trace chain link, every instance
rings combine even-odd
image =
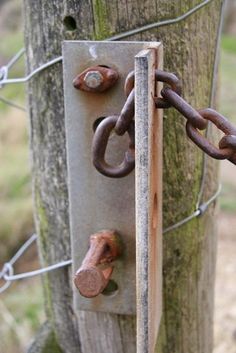
[[[236,127],[231,124],[225,117],[216,111],[209,108],[198,110],[194,108],[181,97],[181,85],[180,81],[175,74],[159,70],[156,70],[155,76],[157,81],[163,82],[165,85],[161,92],[161,97],[153,97],[157,108],[162,109],[173,107],[187,119],[186,126],[186,132],[188,137],[201,149],[207,154],[213,158],[221,160],[226,159],[236,165]],[[95,132],[93,143],[93,161],[94,165],[99,172],[109,177],[118,178],[128,175],[134,168],[135,161],[134,156],[135,151],[134,132],[135,98],[135,77],[134,70],[128,74],[125,82],[124,89],[127,99],[123,107],[119,116],[105,118]],[[110,134],[113,128],[117,135],[123,135],[128,132],[130,140],[130,146],[121,165],[112,167],[105,162],[104,157]],[[219,147],[214,146],[199,130],[205,130],[209,122],[213,123],[217,128],[225,134],[219,142]]]
[[[236,164],[236,149],[232,149],[232,147],[224,145],[224,146],[219,142],[220,149],[216,147],[202,135],[198,131],[189,121],[186,125],[186,130],[187,134],[192,141],[206,153],[213,158],[221,160],[226,159],[230,160],[234,164]],[[228,134],[236,135],[236,128],[223,116],[214,110],[209,108],[205,109],[199,111],[200,115],[205,119],[212,122],[216,127],[227,135]]]
[[[134,133],[135,98],[135,77],[134,70],[127,75],[124,87],[124,91],[127,97],[127,99],[123,107],[119,116],[115,116],[104,118],[97,128],[94,135],[92,147],[93,163],[96,169],[103,175],[114,178],[118,178],[126,176],[134,169],[135,165],[134,152],[135,148]],[[107,163],[104,158],[106,149],[110,134],[114,130],[117,135],[123,135],[127,132],[129,135],[130,143],[129,148],[122,163],[118,166],[112,166]],[[170,86],[172,91],[178,96],[181,94],[181,85],[179,80],[175,74],[159,70],[156,70],[155,75],[156,80],[164,83]],[[170,103],[162,97],[154,97],[157,108],[167,108],[172,107]]]
[[[173,90],[168,88],[164,88],[163,90],[162,88],[161,94],[166,101],[173,107],[178,111],[190,122],[192,126],[201,130],[204,130],[207,126],[207,121],[201,116],[199,112],[186,102],[183,98],[176,94]]]
[[[181,97],[175,94],[171,89],[166,88],[161,91],[162,96],[176,109],[187,119],[186,127],[186,131],[189,138],[201,149],[207,154],[213,158],[220,160],[227,159],[234,164],[236,164],[236,127],[231,124],[225,117],[216,111],[210,108],[203,109],[197,111],[190,105]],[[214,123],[213,124],[226,135],[219,141],[219,147],[214,146],[205,136],[198,131],[203,130],[207,128],[208,122]]]
[[[108,164],[105,160],[105,154],[110,134],[115,126],[119,117],[114,115],[115,116],[110,116],[102,120],[102,121],[98,126],[95,132],[92,145],[93,163],[97,170],[102,174],[109,177],[114,178],[118,178],[123,177],[127,175],[134,169],[135,163],[134,150],[135,146],[134,141],[134,120],[130,123],[127,131],[129,136],[129,148],[127,152],[126,150],[125,156],[123,161],[120,165],[116,166],[112,166]]]

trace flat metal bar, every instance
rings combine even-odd
[[[136,55],[135,60],[135,118],[136,164],[136,274],[137,296],[137,353],[154,353],[161,316],[162,310],[162,110],[155,108],[153,97],[160,92],[161,87],[161,83],[155,83],[155,68],[162,69],[162,46],[160,45],[153,45],[151,49],[145,50]]]

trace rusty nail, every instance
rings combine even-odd
[[[89,92],[103,92],[107,90],[113,86],[116,82],[117,81],[119,76],[116,70],[113,69],[105,66],[95,66],[87,69],[81,73],[73,80],[73,84],[75,88],[81,90]]]
[[[88,298],[92,298],[100,294],[104,290],[108,283],[110,278],[113,271],[113,266],[109,265],[108,264],[115,259],[120,255],[121,251],[120,241],[118,236],[114,230],[103,230],[90,236],[90,246],[85,258],[84,259],[81,266],[75,275],[74,282],[81,295]]]

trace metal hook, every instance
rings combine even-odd
[[[124,159],[120,165],[116,166],[112,166],[108,164],[105,160],[105,154],[108,142],[109,137],[111,132],[115,126],[119,116],[110,116],[104,119],[98,126],[95,132],[93,140],[92,147],[93,163],[96,169],[102,174],[108,177],[115,178],[119,178],[123,177],[127,175],[134,169],[135,165],[135,154],[134,131],[134,122],[132,121],[129,126],[127,131],[130,139],[129,148],[126,152]]]

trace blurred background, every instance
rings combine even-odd
[[[33,221],[28,146],[27,121],[25,108],[25,87],[21,84],[5,86],[0,92],[0,163],[1,167],[0,178],[0,266],[12,256],[20,246],[34,232]],[[219,227],[219,239],[218,243],[215,312],[215,346],[214,353],[236,353],[236,284],[235,280],[236,266],[236,216],[236,168],[225,160],[221,165],[221,178],[223,185],[223,190],[220,197],[220,211],[218,219]],[[37,330],[44,321],[43,296],[40,278],[35,278],[15,283],[4,293],[0,295],[0,352],[15,353],[23,353]],[[220,86],[218,108],[220,112],[236,123],[235,105],[236,99],[236,0],[228,0],[225,14],[223,34],[221,41]],[[0,0],[0,66],[5,65],[14,54],[23,47],[23,25],[20,0]],[[34,244],[20,261],[16,262],[16,272],[22,272],[35,269],[39,266],[36,255],[37,251]],[[24,75],[24,61],[22,57],[12,68],[10,72],[10,77],[20,77]],[[23,109],[17,109],[8,105],[1,101],[1,96],[16,103]]]

